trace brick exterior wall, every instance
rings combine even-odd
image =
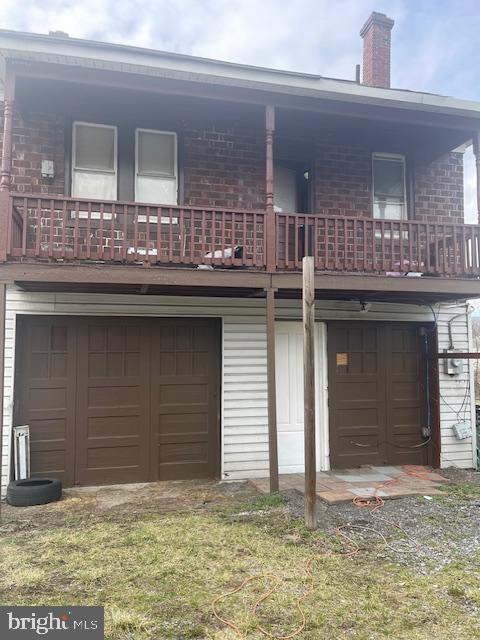
[[[30,112],[23,110],[14,114],[13,142],[12,155],[12,190],[22,193],[63,194],[65,181],[64,160],[64,126],[62,120],[57,116],[46,114]],[[55,176],[53,180],[43,179],[41,175],[41,161],[45,160],[54,160],[55,170]],[[3,104],[0,102],[0,148],[3,134]]]
[[[371,151],[363,148],[334,145],[318,144],[316,152],[316,159],[314,167],[314,192],[315,212],[325,215],[372,217]],[[426,164],[417,160],[413,166],[414,210],[409,212],[410,218],[426,222],[464,223],[464,195],[463,154],[451,152],[436,160]]]
[[[185,203],[192,206],[207,206],[224,208],[261,209],[265,208],[265,145],[263,137],[232,129],[220,130],[212,126],[205,129],[189,130],[184,133],[183,159]]]
[[[336,215],[371,217],[371,195],[370,191],[371,175],[371,155],[368,150],[352,147],[318,144],[316,151],[316,160],[314,166],[314,203],[315,211],[324,215]]]
[[[454,222],[460,224],[464,222],[464,185],[463,154],[452,152],[429,164],[417,163],[415,169],[415,219],[427,222]]]
[[[265,161],[264,140],[258,131],[250,133],[242,129],[209,127],[204,129],[200,128],[185,130],[181,139],[180,161],[184,172],[184,205],[247,210],[263,209],[265,205]],[[63,194],[65,181],[64,168],[64,124],[58,116],[23,111],[15,115],[13,138],[12,189],[21,193]],[[363,148],[318,143],[314,168],[314,211],[320,214],[371,217],[371,151]],[[416,163],[414,171],[415,199],[415,219],[431,222],[463,222],[463,155],[453,152],[429,164]],[[53,159],[55,164],[55,177],[52,181],[41,178],[41,159]],[[2,112],[0,108],[0,137],[3,130]]]

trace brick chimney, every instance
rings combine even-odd
[[[391,30],[395,22],[382,13],[376,12],[372,12],[359,33],[363,39],[363,84],[370,86],[390,88]]]

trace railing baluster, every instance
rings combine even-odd
[[[337,272],[339,270],[338,255],[338,220],[336,217],[334,220],[334,268]]]
[[[74,248],[73,255],[74,259],[78,259],[79,255],[78,256],[79,246],[79,227],[80,205],[78,199],[75,203],[75,208],[74,212],[75,216],[74,229]]]
[[[372,230],[372,271],[377,271],[377,263],[376,242],[376,220],[372,218],[372,224],[371,222]]]
[[[294,248],[294,254],[295,266],[298,267],[300,266],[299,253],[299,234],[298,215],[293,215],[294,221],[294,239],[295,243]]]
[[[49,236],[49,245],[48,254],[49,258],[53,258],[53,247],[54,225],[55,221],[54,214],[54,201],[52,198],[50,201],[50,213]]]
[[[406,223],[407,227],[407,237],[409,256],[409,261],[412,266],[414,259],[413,239],[414,229],[418,230],[417,231],[417,266],[416,271],[421,271],[421,260],[419,238],[419,229],[420,227],[411,223]]]
[[[115,245],[115,223],[116,209],[115,204],[111,204],[110,208],[111,212],[110,225],[110,259],[113,261],[115,258],[115,253],[114,249]]]
[[[201,215],[201,241],[200,245],[201,249],[201,262],[203,263],[205,260],[205,255],[206,251],[205,246],[206,235],[205,226],[205,210],[202,210]],[[232,235],[232,246],[233,244],[233,237]],[[231,226],[234,226],[234,222],[233,225]]]
[[[182,207],[179,213],[179,235],[178,233],[179,240],[179,253],[178,260],[180,263],[184,263],[185,249],[185,244],[184,246],[185,239],[184,228],[185,224],[184,219],[184,212]]]
[[[39,197],[37,200],[37,223],[36,232],[35,251],[35,255],[38,257],[40,254],[40,243],[41,231],[42,209],[42,202]]]
[[[313,221],[314,225],[313,232],[312,245],[312,249],[314,257],[314,265],[315,269],[320,269],[319,243],[318,222],[318,216],[314,216]]]
[[[257,216],[256,212],[253,212],[252,217],[253,215],[253,239],[252,256],[253,264],[254,266],[258,266],[257,257]]]
[[[380,222],[381,244],[382,264],[382,268],[383,272],[388,270],[386,259],[385,240],[385,221],[381,218]]]
[[[222,264],[224,264],[225,250],[226,241],[225,238],[225,223],[226,225],[225,216],[225,211],[221,211],[221,232],[220,245],[222,260]]]
[[[97,238],[96,248],[97,254],[99,260],[103,260],[104,256],[104,228],[105,206],[103,202],[100,205],[99,217],[100,216],[98,233]]]
[[[121,253],[120,258],[123,262],[128,256],[128,205],[124,203],[123,208],[123,214],[124,218],[123,223],[123,234],[121,246]]]
[[[458,266],[457,264],[458,260],[457,241],[457,227],[456,225],[452,225],[452,232],[453,254],[453,274],[457,274],[458,270]]]
[[[22,218],[23,223],[22,234],[22,256],[27,256],[27,241],[28,219],[28,199],[24,197],[23,201],[23,205]]]
[[[92,213],[91,206],[91,202],[88,202],[87,207],[87,220],[86,243],[86,258],[89,260],[91,257],[91,217]]]
[[[426,227],[425,248],[427,272],[431,271],[430,238],[431,238],[430,226],[427,222]]]

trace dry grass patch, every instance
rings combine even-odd
[[[13,604],[102,604],[106,612],[106,636],[109,640],[186,639],[191,638],[216,640],[234,638],[211,615],[210,602],[215,595],[233,589],[248,575],[272,572],[282,579],[281,589],[261,608],[262,623],[276,633],[286,634],[297,626],[298,620],[294,607],[296,598],[306,588],[305,563],[326,535],[306,533],[301,521],[291,517],[279,497],[261,500],[231,512],[215,513],[203,511],[161,515],[146,513],[135,517],[104,515],[87,520],[78,513],[76,527],[70,517],[67,524],[43,525],[35,531],[4,529],[0,562],[0,601]],[[414,569],[380,561],[373,549],[352,559],[335,556],[318,558],[315,564],[316,591],[306,602],[308,625],[301,638],[305,640],[341,639],[374,640],[386,638],[416,640],[445,639],[472,640],[480,636],[478,556],[449,566],[430,576],[421,575]],[[253,585],[219,605],[223,614],[234,619],[252,640],[261,638],[249,609],[266,583]]]

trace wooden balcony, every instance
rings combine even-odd
[[[172,206],[150,205],[126,202],[77,199],[39,195],[13,196],[11,200],[10,256],[14,258],[37,259],[76,262],[137,263],[152,265],[192,266],[262,268],[265,264],[265,211],[236,211]]]
[[[10,199],[10,222],[8,234],[8,260],[67,262],[72,263],[131,263],[144,265],[231,268],[277,271],[299,271],[303,255],[314,255],[316,269],[321,272],[375,274],[472,278],[480,276],[480,225],[435,224],[413,221],[376,220],[368,218],[277,213],[272,220],[265,211],[220,210],[211,208],[151,205],[128,202],[90,200],[40,195],[11,195]],[[267,269],[268,240],[275,244],[270,253],[276,257],[274,268]],[[274,225],[274,233],[269,233],[268,224]]]

